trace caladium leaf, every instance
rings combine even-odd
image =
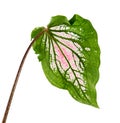
[[[44,33],[34,42],[33,47],[33,48],[38,56],[39,61],[41,61],[44,72],[48,80],[54,85],[60,88],[68,90],[72,97],[76,99],[77,101],[97,107],[98,107],[98,105],[96,99],[96,91],[95,86],[97,82],[99,77],[99,73],[100,55],[100,50],[98,44],[97,34],[90,21],[83,18],[78,15],[74,15],[68,22],[68,19],[64,16],[57,15],[59,16],[53,16],[47,27],[47,29],[43,27],[39,27],[34,29],[31,34],[31,38],[34,39],[40,32],[44,31]]]

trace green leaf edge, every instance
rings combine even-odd
[[[67,82],[66,81],[65,79],[61,77],[61,74],[60,77],[62,79],[59,79],[54,75],[48,66],[46,61],[49,59],[47,57],[43,59],[44,58],[40,59],[39,57],[39,61],[42,61],[42,64],[43,70],[45,74],[48,79],[53,85],[63,89],[67,89],[69,92],[76,100],[86,104],[94,106],[98,108],[98,105],[96,101],[97,96],[96,95],[96,91],[95,87],[97,82],[99,78],[99,74],[100,58],[99,60],[100,56],[100,50],[99,46],[97,46],[99,53],[98,60],[99,58],[97,65],[98,63],[96,70],[96,78],[95,78],[93,87],[91,87],[92,92],[91,90],[92,95],[94,92],[93,99],[94,99],[93,102],[94,102],[93,104],[89,104],[88,102],[81,101],[79,100],[79,96],[76,92],[76,88],[71,83]],[[83,22],[81,21],[86,21],[87,24],[88,22],[90,26],[91,26],[95,33],[96,39],[98,40],[97,34],[90,21],[86,19],[85,19],[80,16],[76,14],[68,21],[66,17],[64,16],[59,15],[57,16],[52,17],[52,18],[49,24],[48,25],[48,30],[50,27],[57,26],[63,24],[74,26],[81,26],[79,22],[79,21]],[[40,28],[36,28],[32,31],[31,36],[31,38],[35,38],[35,37],[37,34],[38,33],[44,29],[44,27],[38,27]],[[35,43],[33,46],[34,51],[35,50],[36,54],[40,54],[40,50],[38,53],[35,47]],[[76,33],[76,31],[71,28],[72,31]],[[72,92],[76,93],[74,97],[73,95]],[[44,56],[46,55],[44,52]],[[52,78],[50,76],[51,74]],[[50,70],[51,72],[49,72]],[[57,83],[56,82],[57,79]]]

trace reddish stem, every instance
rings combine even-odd
[[[22,70],[22,68],[24,64],[26,58],[30,49],[35,41],[46,31],[48,30],[46,29],[44,30],[38,34],[30,44],[27,49],[23,57],[21,62],[17,73],[15,78],[13,86],[11,91],[7,105],[5,111],[3,118],[2,123],[6,123],[7,118],[10,108],[12,101],[15,91],[17,85],[20,75],[20,74]]]

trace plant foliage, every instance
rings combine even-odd
[[[41,61],[42,65],[42,67],[47,78],[52,84],[60,88],[68,90],[72,97],[76,99],[76,100],[85,104],[91,105],[97,107],[98,107],[98,105],[96,99],[96,91],[95,87],[97,82],[99,78],[100,53],[100,49],[98,45],[98,41],[97,34],[90,21],[81,17],[82,16],[80,16],[76,14],[72,17],[73,18],[69,20],[64,16],[59,15],[53,17],[47,27],[47,29],[44,27],[39,27],[34,29],[31,34],[31,38],[33,39],[37,36],[43,31],[42,35],[34,42],[33,47],[35,53],[39,55],[38,56],[39,61]]]

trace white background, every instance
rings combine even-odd
[[[75,13],[81,15],[81,16],[90,20],[98,33],[99,39],[99,43],[101,50],[101,59],[100,74],[100,78],[96,87],[97,90],[98,102],[100,109],[97,109],[93,107],[82,104],[76,101],[71,97],[67,91],[57,88],[51,85],[46,78],[42,70],[41,65],[38,61],[36,56],[33,50],[31,49],[27,58],[21,75],[19,81],[14,97],[10,112],[6,123],[72,123],[120,123],[120,70],[120,44],[119,46],[120,38],[120,5],[119,0],[0,0],[0,123],[2,120],[3,114],[5,109],[11,88],[19,65],[23,55],[26,49],[30,42],[30,34],[33,28],[40,26],[45,26],[49,23],[51,16],[57,15],[59,14],[67,16],[69,20]]]

